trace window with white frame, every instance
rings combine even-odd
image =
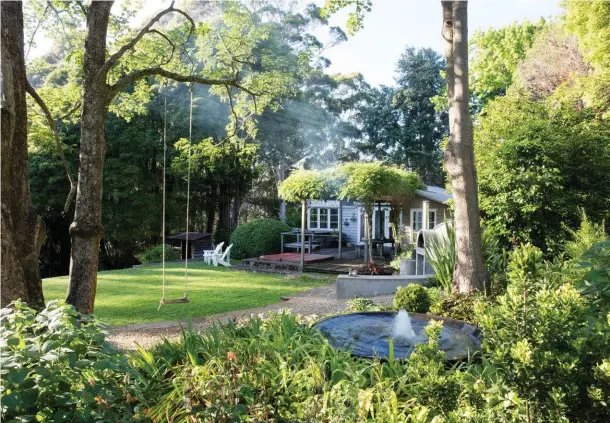
[[[411,209],[411,227],[415,233],[421,229],[422,229],[423,223],[423,213],[422,209]],[[429,225],[428,229],[433,229],[436,225],[436,209],[429,209]]]
[[[337,229],[339,225],[338,216],[338,209],[334,208],[321,208],[315,207],[309,209],[309,216],[308,229]]]

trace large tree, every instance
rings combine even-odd
[[[266,38],[266,26],[260,22],[253,22],[251,13],[237,4],[221,4],[220,11],[231,13],[227,17],[198,26],[186,12],[171,5],[157,14],[137,32],[125,31],[125,23],[111,16],[112,1],[93,1],[88,6],[82,3],[48,3],[58,16],[85,15],[87,28],[79,39],[80,26],[74,23],[72,41],[84,39],[84,55],[82,59],[82,99],[80,128],[81,132],[78,180],[73,222],[70,228],[72,242],[69,285],[66,301],[85,313],[92,313],[94,308],[100,239],[102,235],[102,185],[106,146],[106,123],[109,111],[131,94],[135,109],[149,98],[144,94],[149,85],[139,83],[146,78],[156,77],[211,86],[213,93],[224,97],[231,105],[229,140],[246,136],[254,130],[252,124],[238,125],[238,121],[243,120],[265,106],[273,94],[273,83],[277,87],[290,84],[279,68],[259,73],[257,78],[249,71],[265,62],[264,54],[253,54],[258,40]],[[184,23],[172,27],[160,26],[160,22],[176,16],[181,17]],[[203,67],[193,68],[192,52],[208,59]],[[108,41],[108,29],[118,31],[112,42]],[[261,94],[256,102],[249,101],[256,94]],[[140,67],[146,62],[150,67]]]
[[[359,111],[359,118],[365,138],[357,144],[360,151],[388,163],[409,168],[417,172],[425,183],[443,185],[444,176],[441,167],[442,157],[441,144],[447,133],[447,112],[435,110],[432,98],[441,94],[445,82],[441,74],[445,67],[443,58],[431,48],[417,49],[408,46],[397,64],[396,86],[371,89],[367,100]]]
[[[1,115],[1,230],[1,306],[6,306],[9,302],[20,298],[36,309],[44,307],[44,300],[38,262],[40,249],[44,239],[44,225],[41,218],[33,211],[29,188],[27,158],[27,115],[26,96],[27,84],[24,51],[23,11],[21,1],[1,1],[1,84],[2,92]]]
[[[264,73],[271,67],[281,66],[294,70],[297,89],[278,102],[278,107],[257,116],[256,135],[251,141],[262,146],[257,153],[257,162],[266,172],[262,183],[258,181],[252,196],[248,185],[243,185],[231,195],[207,172],[192,176],[190,199],[191,229],[226,234],[236,225],[238,217],[245,218],[262,210],[268,216],[276,216],[278,202],[274,171],[281,167],[286,169],[311,151],[320,151],[344,132],[336,118],[340,113],[335,94],[347,79],[340,79],[322,73],[326,62],[320,54],[325,47],[307,33],[319,20],[319,12],[311,6],[298,15],[274,8],[263,8],[253,14],[265,16],[265,22],[271,22],[269,36],[258,44],[256,56],[267,56],[260,49],[272,50],[282,61],[267,63],[254,71]],[[149,79],[123,91],[111,106],[106,126],[106,154],[103,179],[102,218],[104,233],[101,243],[100,268],[131,266],[135,260],[133,253],[147,246],[160,242],[161,214],[157,211],[161,200],[161,159],[163,119],[163,99],[167,90],[168,126],[167,140],[169,161],[177,154],[173,143],[189,133],[189,86],[185,84],[171,84],[161,91],[154,89],[157,79]],[[68,182],[55,155],[55,142],[44,117],[32,102],[30,134],[33,155],[30,160],[35,209],[45,218],[50,236],[44,249],[45,275],[50,264],[63,274],[68,274],[70,243],[64,236],[66,222],[71,216],[62,217]],[[28,66],[29,79],[47,103],[55,120],[61,120],[58,126],[62,143],[71,168],[76,169],[79,140],[76,114],[69,119],[61,119],[79,104],[80,82],[74,57],[59,44],[52,51],[32,61]],[[211,137],[218,143],[236,146],[236,142],[224,143],[231,109],[229,104],[210,92],[210,87],[194,84],[193,143]],[[186,176],[171,168],[167,176],[167,198],[166,231],[184,231],[184,211],[186,200]],[[211,59],[194,54],[193,58],[199,68],[205,66]],[[154,88],[149,92],[141,89],[140,84]],[[60,9],[66,23],[69,15]],[[339,39],[340,31],[330,29]],[[218,201],[222,191],[222,206]]]
[[[469,94],[467,1],[442,1],[443,25],[442,33],[445,44],[447,95],[449,106],[449,137],[445,154],[445,167],[450,179],[454,204],[454,222],[456,241],[456,264],[454,272],[452,289],[456,292],[467,292],[484,289],[487,277],[483,261],[477,179],[474,157],[473,126],[469,111]]]

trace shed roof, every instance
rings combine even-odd
[[[452,199],[452,195],[448,193],[446,189],[441,187],[434,186],[430,186],[426,185],[426,190],[416,190],[416,194],[429,200],[435,201],[439,203],[446,204]]]
[[[198,232],[188,232],[188,237],[189,241],[193,241],[204,238],[209,237],[210,237],[210,234],[206,233]],[[187,232],[182,232],[174,234],[173,234],[166,237],[166,239],[177,240],[186,240],[186,238]]]

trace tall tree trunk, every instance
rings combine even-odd
[[[79,158],[79,170],[74,220],[70,228],[72,242],[70,266],[69,288],[66,301],[79,311],[85,313],[93,313],[96,288],[100,241],[103,231],[101,220],[102,185],[104,161],[106,146],[105,133],[108,110],[107,106],[109,91],[106,82],[106,74],[99,71],[105,63],[106,55],[106,39],[110,10],[113,3],[109,1],[92,1],[87,18],[87,36],[85,42],[83,92],[81,123],[81,142]]]
[[[207,201],[205,206],[206,220],[206,227],[205,232],[210,234],[214,234],[214,225],[216,217],[216,210],[218,202],[218,189],[217,185],[213,179],[210,184],[210,193]],[[215,239],[213,243],[218,243]]]
[[[27,82],[24,55],[23,16],[21,1],[1,1],[1,85],[2,89],[1,104],[1,213],[0,217],[1,223],[1,301],[2,308],[12,301],[20,298],[33,307],[39,309],[45,307],[39,268],[39,258],[40,250],[45,238],[44,222],[36,215],[32,207],[29,185],[27,161],[27,125],[26,88]]]
[[[449,139],[445,155],[445,166],[451,181],[454,204],[454,215],[456,238],[456,261],[452,287],[453,291],[463,293],[475,290],[483,290],[487,279],[486,271],[483,263],[480,218],[476,172],[474,160],[473,129],[469,111],[469,95],[467,1],[442,1],[443,19],[443,37],[445,41],[445,53],[447,65],[447,94],[449,105]]]
[[[249,214],[249,210],[250,204],[246,199],[243,204],[244,214],[243,212],[244,218],[244,222],[248,222]]]

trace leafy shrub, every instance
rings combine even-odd
[[[475,324],[477,323],[475,312],[476,306],[481,303],[490,302],[489,298],[480,293],[475,292],[466,294],[460,293],[455,293],[439,292],[438,296],[434,298],[430,307],[430,313],[432,314],[464,321]]]
[[[487,369],[495,374],[480,385],[480,392],[487,392],[486,404],[494,403],[493,398],[512,397],[510,410],[503,410],[504,414],[514,412],[533,421],[577,421],[598,422],[607,421],[610,380],[610,370],[607,365],[610,353],[610,327],[607,315],[595,314],[571,282],[557,286],[548,283],[541,251],[533,246],[527,245],[517,249],[512,253],[506,293],[498,298],[498,304],[493,306],[482,306],[477,308],[477,318],[483,332],[483,352],[488,362]],[[493,417],[488,421],[498,421]]]
[[[158,246],[151,247],[141,253],[137,256],[141,263],[156,263],[162,261],[163,249],[163,245],[156,245]],[[166,244],[165,249],[165,260],[168,261],[178,260],[180,258],[178,252],[170,246]]]
[[[371,299],[367,298],[355,298],[347,302],[349,310],[355,312],[363,312],[368,311],[375,307],[374,303]]]
[[[599,242],[604,241],[607,237],[604,230],[604,222],[597,224],[590,221],[584,210],[581,210],[581,223],[578,230],[568,230],[573,240],[567,242],[564,247],[564,251],[566,255],[574,260],[580,260],[585,253],[595,244]]]
[[[482,244],[484,264],[489,274],[490,282],[490,290],[492,295],[497,294],[504,290],[506,283],[506,272],[509,260],[509,250],[502,246],[500,238],[489,228],[485,228],[482,233]]]
[[[595,244],[586,252],[581,257],[581,266],[588,270],[579,286],[581,293],[590,298],[595,308],[602,311],[606,310],[610,310],[610,237],[606,240]]]
[[[277,253],[280,251],[281,243],[281,232],[285,232],[290,231],[290,227],[278,220],[268,219],[257,219],[239,226],[233,232],[229,241],[233,246],[232,253],[237,259],[244,258],[257,257],[261,255]]]
[[[137,421],[142,419],[137,400],[142,400],[140,389],[142,385],[139,375],[129,364],[126,356],[118,352],[106,341],[102,327],[93,317],[80,315],[70,306],[52,300],[39,315],[19,301],[1,310],[1,323],[0,334],[2,369],[1,387],[2,395],[2,409],[1,416],[3,421],[49,421],[60,422]]]
[[[415,284],[411,284],[404,287],[400,287],[398,288],[393,300],[394,309],[404,309],[409,312],[420,313],[424,313],[428,312],[431,304],[431,299],[427,289],[421,285]]]

